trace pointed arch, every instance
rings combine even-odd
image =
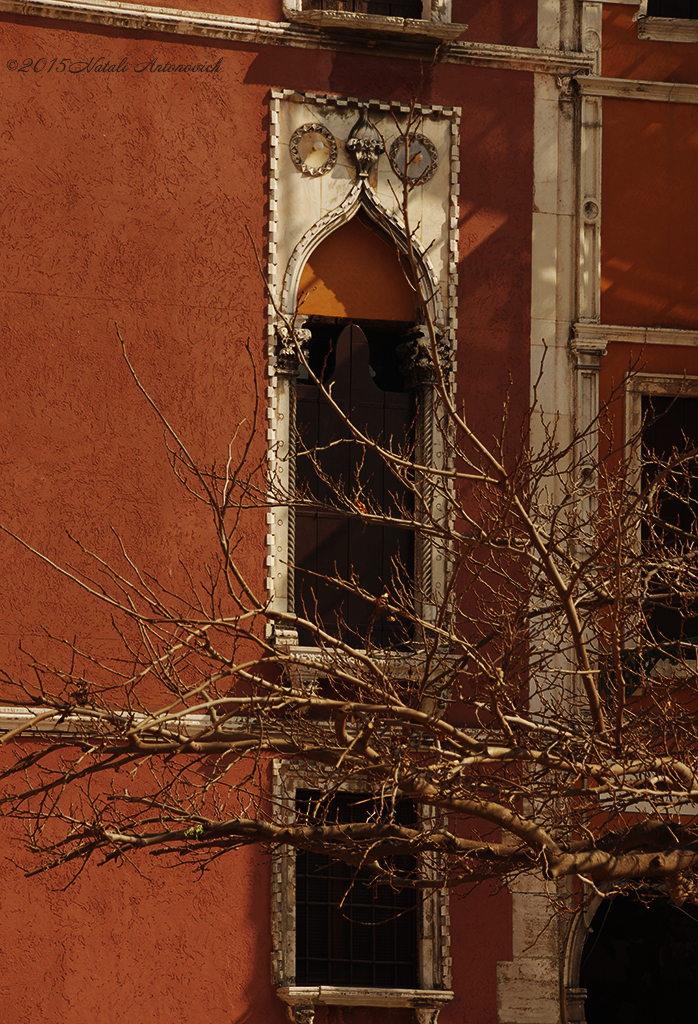
[[[359,182],[351,190],[341,204],[312,226],[300,240],[294,249],[285,272],[281,296],[281,309],[285,315],[292,316],[297,310],[301,277],[306,264],[314,250],[337,229],[358,215],[386,242],[400,254],[407,253],[407,243],[404,228],[399,219],[384,206],[365,182]],[[424,299],[431,319],[435,323],[444,322],[444,309],[438,277],[424,247],[413,237],[412,245],[417,261],[419,276],[418,286]]]

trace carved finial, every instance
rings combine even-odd
[[[357,166],[359,179],[367,179],[384,150],[384,143],[380,134],[368,117],[368,111],[367,107],[361,107],[359,118],[352,129],[346,145]]]

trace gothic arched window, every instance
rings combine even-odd
[[[410,635],[410,623],[382,613],[381,596],[386,593],[404,606],[410,607],[414,575],[413,504],[408,471],[402,474],[373,445],[411,461],[414,450],[415,395],[402,374],[400,350],[410,323],[366,321],[347,323],[345,319],[316,317],[305,324],[311,329],[308,356],[310,372],[302,367],[296,389],[297,460],[296,466],[295,583],[295,611],[317,622],[330,632],[383,645],[406,643]],[[375,597],[374,603],[359,595],[358,589]],[[369,443],[352,434],[351,423]]]

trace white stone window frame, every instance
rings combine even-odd
[[[685,19],[651,16],[647,16],[648,0],[641,0],[638,11],[635,17],[638,27],[638,38],[650,40],[689,43],[698,41],[698,19]]]
[[[698,398],[698,376],[689,376],[666,374],[640,373],[632,376],[626,383],[625,390],[626,443],[633,442],[630,467],[631,477],[635,486],[639,486],[641,475],[641,452],[640,447],[642,423],[642,398],[648,396],[659,397]]]
[[[383,34],[397,34],[414,38],[429,38],[442,41],[454,40],[467,30],[468,25],[451,22],[451,0],[422,0],[422,19],[412,19],[390,16],[337,11],[303,10],[303,0],[283,0],[283,14],[291,22],[309,27],[332,30],[346,30],[350,32],[377,32]]]
[[[625,386],[625,433],[626,443],[632,444],[629,466],[630,480],[634,488],[639,491],[641,485],[642,463],[641,447],[642,437],[642,397],[652,396],[657,397],[698,398],[698,376],[645,373],[639,373],[628,379]],[[679,663],[666,659],[657,663],[653,670],[664,679],[670,677],[677,680],[693,676],[696,670],[696,662],[691,658]],[[638,550],[641,542],[638,529],[636,542]]]
[[[363,106],[376,116],[403,117],[411,112],[409,105],[377,100],[362,100],[289,90],[271,90],[271,131],[268,277],[271,299],[268,309],[269,355],[268,419],[269,473],[278,494],[293,492],[293,382],[280,370],[278,356],[279,332],[291,318],[301,330],[306,317],[294,315],[296,290],[305,261],[317,245],[361,208],[373,219],[377,230],[398,245],[405,232],[400,219],[383,204],[372,188],[349,184],[342,202],[326,210],[310,227],[295,234],[285,231],[284,193],[281,184],[285,145],[280,135],[281,105],[288,101],[302,106],[310,120],[322,121],[324,111],[351,114],[352,121]],[[424,187],[439,194],[443,220],[438,260],[414,236],[413,242],[428,299],[429,312],[449,361],[444,370],[452,395],[455,391],[457,322],[460,108],[420,105],[414,110],[428,122],[434,121],[442,126],[443,149],[436,178]],[[292,608],[293,592],[292,556],[295,530],[292,506],[275,505],[267,515],[267,585],[272,609],[287,613]],[[417,545],[415,573],[416,592],[432,596],[432,601],[417,601],[416,613],[427,621],[434,620],[448,579],[447,553],[427,539]],[[422,461],[438,469],[448,459],[434,406],[426,402],[418,426]],[[316,647],[298,647],[296,630],[275,626],[269,632],[276,642],[294,646],[294,659],[300,675],[307,671],[308,683],[327,662],[327,655]],[[451,514],[449,504],[436,492],[430,514],[439,521]],[[414,652],[404,667],[406,675],[415,669]],[[285,250],[280,235],[293,236]],[[303,188],[322,186],[322,177]]]
[[[415,1024],[436,1024],[441,1007],[453,999],[454,994],[451,988],[450,925],[447,894],[438,889],[426,890],[419,902],[418,970],[420,984],[416,989],[321,986],[299,986],[295,985],[296,921],[295,853],[291,846],[279,846],[272,853],[272,975],[279,998],[287,1004],[291,1019],[297,1024],[312,1024],[316,1007],[321,1005],[413,1008]],[[323,770],[291,762],[275,761],[273,767],[273,798],[277,815],[288,824],[294,820],[296,807],[296,793],[298,789],[323,790],[325,778]],[[341,786],[342,791],[361,793],[372,792],[368,780],[354,779]],[[421,807],[421,815],[436,824],[439,816],[435,808]],[[434,868],[422,865],[427,877],[435,877]]]

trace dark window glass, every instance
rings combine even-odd
[[[380,511],[402,519],[411,508],[408,490],[375,451],[352,440],[351,432],[306,370],[298,379],[296,419],[299,440],[296,464],[296,487],[299,498],[312,503],[296,510],[295,549],[295,608],[298,613],[322,624],[327,631],[350,638],[360,638],[382,646],[403,644],[409,640],[409,625],[383,614],[379,599],[384,590],[409,602],[414,574],[414,531],[387,523],[366,521],[358,514],[348,516],[341,510],[343,490],[360,509]],[[407,325],[364,323],[363,328],[343,322],[314,322],[309,360],[313,372],[330,387],[333,399],[351,421],[370,438],[411,458],[413,445],[414,397],[402,384],[397,351]],[[355,581],[377,600],[368,601],[330,582],[328,576]],[[311,637],[301,634],[301,643],[311,643]]]
[[[588,1024],[657,1024],[661,1022],[695,1020],[695,991],[693,986],[698,966],[698,908],[687,904],[679,908],[660,898],[655,898],[648,904],[637,897],[620,896],[603,903],[596,914],[583,952],[580,983],[587,991],[585,1018]]]
[[[670,457],[698,446],[698,398],[644,396],[642,405],[643,419],[642,448],[643,488],[659,480],[655,499],[650,505],[651,522],[643,524],[643,548],[651,562],[655,555],[657,564],[661,565],[662,551],[683,552],[694,557],[698,538],[698,460],[692,459],[679,471],[673,474],[666,485],[661,483],[662,471]],[[663,646],[683,640],[690,641],[698,638],[698,608],[695,602],[687,603],[672,599],[648,609],[647,616],[653,641]],[[654,583],[662,588],[661,570],[657,571]]]
[[[647,12],[647,16],[686,19],[694,19],[698,18],[698,0],[649,0]]]
[[[303,9],[310,10],[338,11],[417,19],[422,19],[422,0],[304,0]]]
[[[396,988],[415,988],[419,986],[418,961],[417,893],[411,889],[372,884],[369,873],[319,854],[302,852],[296,855],[296,984]],[[318,808],[315,803],[319,794],[300,790],[297,794],[297,810],[301,818],[330,823],[362,822],[370,819],[393,820],[406,825],[415,825],[414,807],[408,800],[385,808],[366,795],[340,793]],[[395,858],[395,869],[409,876],[416,869],[413,857]]]

